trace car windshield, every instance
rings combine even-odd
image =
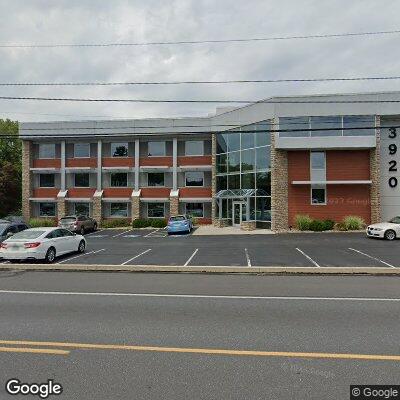
[[[0,224],[0,235],[2,235],[7,227],[9,225],[5,224]]]
[[[45,231],[39,230],[24,230],[26,231],[19,232],[12,236],[12,239],[35,239],[45,233]]]
[[[186,218],[183,216],[174,216],[176,217],[172,217],[171,216],[170,221],[174,222],[177,221],[184,221]]]
[[[60,221],[62,223],[71,223],[76,221],[76,218],[74,217],[64,217],[66,218],[61,218]]]
[[[399,224],[400,224],[400,216],[396,216],[398,217],[395,217],[389,221],[390,223]]]

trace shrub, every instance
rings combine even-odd
[[[307,215],[296,215],[295,220],[295,224],[298,229],[302,231],[309,230],[310,228],[310,223],[311,225],[312,219]]]
[[[135,219],[132,223],[132,228],[143,228],[151,226],[151,221],[147,219]]]
[[[151,219],[151,227],[158,228],[163,228],[167,226],[167,221],[164,219]]]
[[[53,227],[57,226],[57,222],[55,219],[49,218],[32,218],[31,220],[30,218],[28,225],[33,228],[40,227]]]
[[[128,220],[126,219],[121,219],[123,218],[119,219],[111,219],[103,220],[101,224],[101,227],[104,228],[114,228],[125,227],[129,227],[130,224]]]
[[[309,226],[309,230],[316,231],[316,232],[320,232],[326,230],[324,221],[319,220],[312,220]]]
[[[335,224],[335,229],[341,231],[345,231],[347,230],[345,225],[344,222],[340,222]]]
[[[325,227],[325,230],[331,230],[333,229],[335,225],[335,221],[327,219],[328,220],[324,220],[323,223]]]
[[[343,219],[343,223],[347,231],[348,230],[358,230],[362,229],[365,225],[365,224],[364,220],[360,217],[356,216],[347,216]]]

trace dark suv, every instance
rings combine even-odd
[[[77,216],[73,215],[71,216],[67,216],[60,219],[58,223],[59,227],[67,229],[73,232],[79,233],[83,235],[86,231],[97,231],[97,221],[92,218],[85,216],[81,215]]]
[[[0,219],[0,242],[2,242],[16,233],[17,233],[24,230],[29,228],[24,222],[20,221],[15,221],[15,222],[5,219]]]

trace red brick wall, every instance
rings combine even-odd
[[[34,160],[33,161],[33,168],[60,168],[61,166],[61,160],[59,159],[36,159]]]
[[[171,157],[165,157],[159,156],[161,157],[141,157],[140,160],[140,166],[166,166],[171,167],[173,164],[173,158]]]
[[[55,188],[37,188],[33,189],[32,197],[39,198],[56,198],[60,190],[61,189]]]
[[[180,156],[182,157],[178,157],[178,166],[187,166],[204,165],[209,166],[207,165],[212,165],[212,157],[210,156]]]
[[[92,188],[70,188],[72,189],[68,189],[68,197],[73,198],[91,198],[93,195],[96,189]]]
[[[327,180],[370,180],[370,159],[369,161],[370,154],[369,150],[361,150],[355,151],[344,150],[336,151],[326,151],[326,166]]]
[[[90,167],[94,168],[97,167],[97,158],[69,158],[67,159],[66,160],[66,167]]]
[[[152,188],[141,188],[141,197],[146,198],[169,198],[171,189],[169,188],[163,188],[156,187]]]
[[[179,191],[179,197],[184,198],[211,198],[212,196],[211,188],[207,187],[203,188],[204,187],[187,187],[185,188],[180,188]]]
[[[121,158],[115,157],[110,157],[106,158],[102,158],[102,166],[105,167],[134,167],[134,158],[130,157],[119,157]]]
[[[130,188],[124,187],[122,188],[107,188],[103,189],[103,197],[108,198],[130,198],[132,194],[133,188]]]

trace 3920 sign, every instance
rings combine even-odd
[[[397,136],[398,134],[396,128],[391,127],[393,128],[389,128],[388,138],[393,140],[393,142],[388,144],[389,155],[394,157],[397,153],[398,149],[398,147],[396,143]],[[397,168],[397,161],[393,159],[389,161],[389,174],[393,173],[397,173],[398,169]],[[388,182],[389,186],[392,188],[396,188],[398,185],[398,180],[396,176],[390,176]]]

